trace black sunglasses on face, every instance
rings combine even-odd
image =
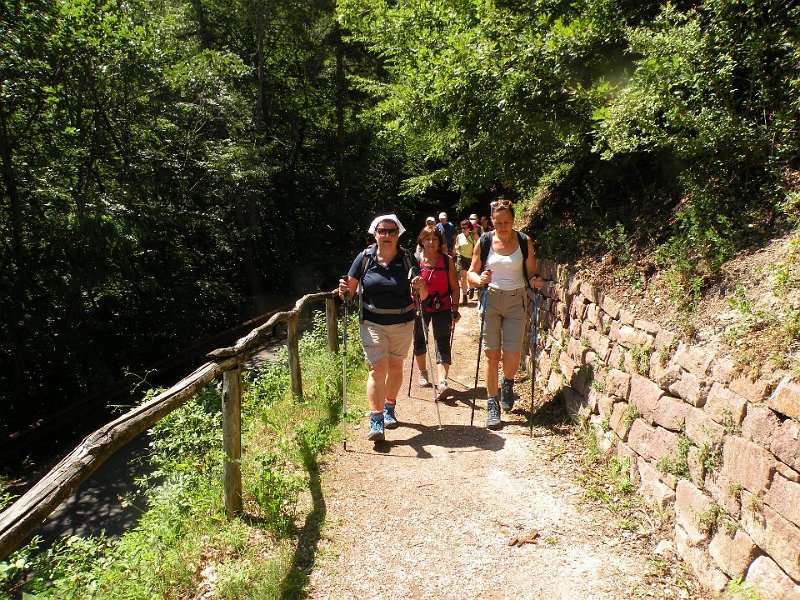
[[[393,235],[397,233],[398,233],[399,229],[397,228],[377,228],[375,232],[379,235]]]

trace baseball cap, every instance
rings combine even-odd
[[[477,214],[473,213],[474,214],[470,214],[469,217],[470,220],[476,220],[478,219]]]
[[[435,222],[435,220],[433,216],[428,216],[426,219],[426,223],[431,222]]]
[[[443,212],[442,211],[439,215],[439,218],[448,218],[447,213]]]

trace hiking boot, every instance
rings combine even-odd
[[[496,397],[489,397],[487,400],[487,420],[486,427],[489,429],[498,429],[501,427],[500,408],[498,401]]]
[[[385,440],[384,431],[384,419],[383,414],[370,414],[370,430],[368,436],[368,440],[377,442]]]
[[[395,429],[398,427],[398,423],[395,412],[396,406],[392,404],[385,403],[383,410],[383,420],[385,429],[389,430],[391,429]]]
[[[474,297],[475,293],[475,288],[470,288],[468,291],[468,297],[471,301]]]
[[[500,394],[501,399],[500,404],[503,411],[512,411],[514,404],[513,380],[509,380],[503,377],[501,385]]]
[[[428,374],[427,370],[419,370],[418,383],[420,387],[430,387],[431,384],[428,378]]]

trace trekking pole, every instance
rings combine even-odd
[[[422,330],[425,344],[425,351],[430,375],[433,373],[433,369],[429,345],[429,339],[427,331],[427,327],[424,321],[421,304],[419,300],[419,296],[417,293],[418,316]],[[438,424],[438,430],[443,430],[442,426],[440,413],[440,409],[438,403],[438,397],[436,385],[431,385],[434,397],[434,402],[436,409]]]
[[[410,362],[409,373],[408,390],[407,395],[410,397],[412,381],[413,376],[414,364],[414,360],[413,339],[412,341],[411,359]],[[416,316],[415,319],[416,321]]]
[[[343,345],[342,368],[342,440],[343,448],[346,452],[347,437],[346,422],[347,378],[347,337],[348,315],[347,301],[343,300],[342,332]],[[347,274],[342,278],[347,282]]]
[[[530,427],[530,435],[533,436],[533,421],[535,401],[536,371],[536,355],[538,315],[538,306],[539,292],[534,288],[533,308],[532,319],[531,352],[531,404]]]
[[[470,426],[473,426],[474,420],[474,416],[477,400],[477,386],[479,374],[481,357],[484,326],[486,307],[486,298],[488,286],[485,286],[481,295],[481,315],[479,341],[476,369],[473,392],[473,400],[470,421]]]

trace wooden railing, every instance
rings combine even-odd
[[[220,376],[223,380],[222,406],[223,426],[223,448],[226,458],[223,468],[223,477],[226,514],[231,518],[242,512],[242,490],[239,463],[241,456],[241,406],[240,365],[259,349],[261,342],[278,323],[288,323],[287,341],[292,394],[302,399],[302,378],[299,354],[299,316],[309,305],[325,300],[328,346],[334,353],[339,351],[335,301],[336,291],[306,295],[297,301],[293,310],[275,313],[268,321],[237,341],[236,345],[215,350],[208,355],[209,361],[165,391],[90,434],[27,492],[0,514],[0,561],[8,556],[70,495],[98,468],[111,456],[132,440],[155,425],[159,420],[182,405],[199,390]]]

